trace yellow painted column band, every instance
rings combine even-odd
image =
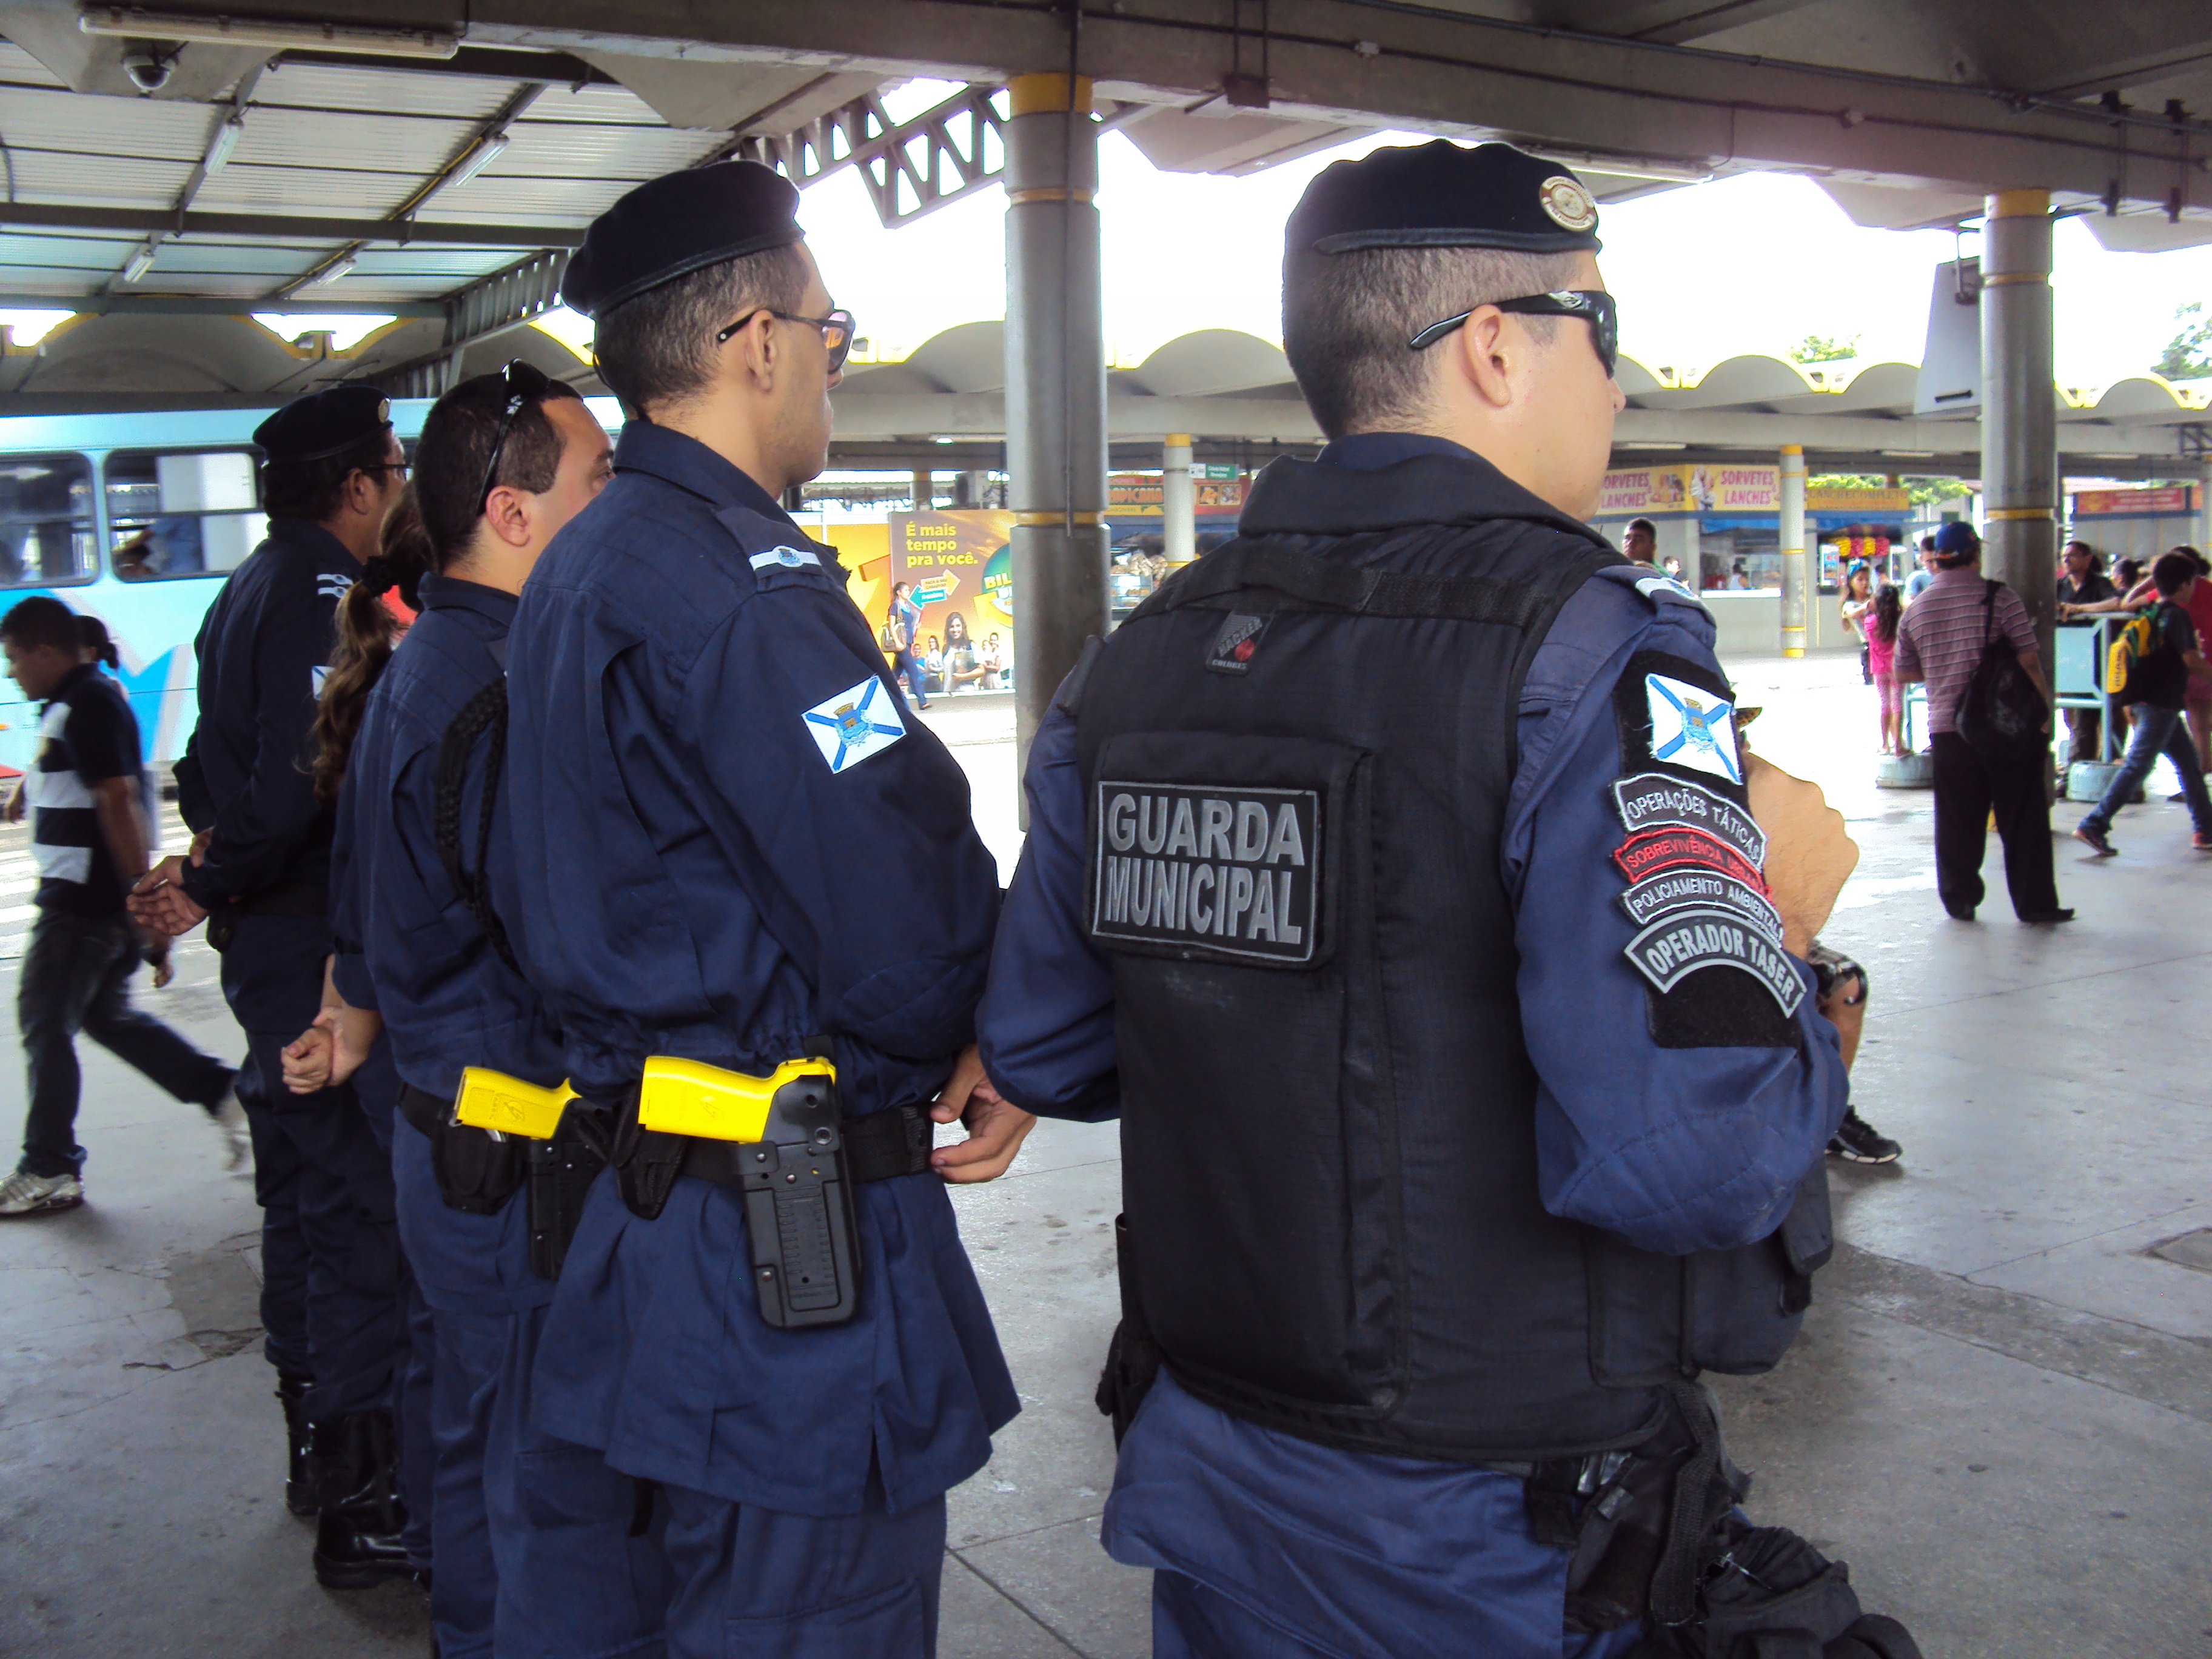
[[[1063,73],[1039,73],[1013,76],[1007,82],[1012,116],[1017,117],[1042,112],[1064,112],[1070,109],[1069,76]],[[1073,110],[1079,114],[1090,114],[1092,110],[1092,82],[1089,76],[1078,76],[1074,78]]]
[[[2032,188],[1994,191],[1985,198],[1985,216],[1990,218],[2039,217],[2047,216],[2050,210],[2050,191]]]

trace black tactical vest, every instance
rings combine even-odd
[[[1090,819],[1089,932],[1114,968],[1125,1183],[1133,1297],[1181,1384],[1234,1415],[1340,1447],[1480,1462],[1535,1460],[1638,1443],[1660,1421],[1662,1385],[1699,1370],[1762,1371],[1789,1346],[1826,1243],[1826,1173],[1816,1168],[1788,1231],[1741,1251],[1661,1257],[1545,1210],[1538,1197],[1534,1071],[1521,1034],[1514,912],[1498,871],[1521,688],[1534,653],[1565,600],[1597,569],[1620,562],[1586,532],[1548,514],[1310,535],[1261,532],[1248,508],[1244,535],[1166,583],[1094,655],[1073,695]]]

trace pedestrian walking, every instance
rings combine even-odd
[[[925,676],[915,655],[921,608],[913,601],[911,584],[902,581],[894,584],[890,607],[886,619],[884,639],[886,648],[892,652],[894,673],[903,677],[904,684],[917,709],[928,708]]]
[[[2186,552],[2177,550],[2156,560],[2151,574],[2160,602],[2148,620],[2154,646],[2135,660],[2117,697],[2131,709],[2132,732],[2124,761],[2095,806],[2075,827],[2073,836],[2105,857],[2118,851],[2108,836],[2112,822],[2163,755],[2175,766],[2193,822],[2192,847],[2212,851],[2212,805],[2197,748],[2181,723],[2191,675],[2212,678],[2212,664],[2207,659],[2190,608],[2193,592],[2207,581]]]
[[[1970,525],[1954,521],[1937,532],[1930,556],[1935,571],[1925,591],[1905,610],[1899,629],[1895,672],[1903,684],[1924,680],[1934,769],[1936,853],[1939,898],[1953,919],[1972,921],[1985,892],[1981,873],[1989,820],[1993,812],[2002,846],[2009,898],[2021,921],[2039,924],[2069,921],[2075,912],[2058,904],[2051,843],[2047,754],[2039,751],[1998,757],[1977,750],[1957,730],[1960,708],[1990,641],[2003,641],[2048,706],[2050,696],[2032,623],[2019,595],[1979,574],[1981,540]]]
[[[1897,756],[1909,752],[1903,732],[1903,695],[1896,668],[1897,640],[1903,613],[1902,598],[1896,585],[1884,582],[1863,620],[1869,670],[1877,691],[1881,754]]]
[[[126,894],[147,868],[149,842],[140,731],[119,687],[88,659],[78,618],[60,600],[40,595],[21,600],[0,618],[0,650],[25,698],[40,703],[39,746],[9,815],[31,812],[37,913],[19,972],[19,1028],[28,1073],[28,1106],[21,1162],[0,1184],[0,1218],[51,1213],[82,1204],[85,1152],[74,1135],[82,1084],[73,1040],[81,1030],[178,1099],[202,1108],[221,1136],[228,1168],[240,1168],[249,1152],[244,1114],[233,1091],[233,1070],[196,1048],[165,1024],[131,1006],[128,988],[145,945],[125,908]]]

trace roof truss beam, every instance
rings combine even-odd
[[[327,219],[304,216],[101,208],[86,205],[0,203],[0,225],[142,234],[159,231],[172,236],[202,234],[297,242],[347,242],[532,248],[573,248],[581,245],[584,230],[539,227],[394,221]]]

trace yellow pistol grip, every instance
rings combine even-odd
[[[740,1143],[757,1143],[764,1138],[771,1108],[778,1091],[797,1078],[823,1074],[835,1080],[835,1068],[827,1060],[806,1059],[785,1061],[766,1079],[737,1073],[692,1060],[656,1055],[646,1060],[641,1091],[638,1122],[646,1129]]]
[[[488,1130],[532,1139],[549,1139],[554,1135],[567,1102],[578,1097],[566,1084],[552,1088],[536,1085],[486,1067],[465,1067],[454,1114],[459,1122]]]

